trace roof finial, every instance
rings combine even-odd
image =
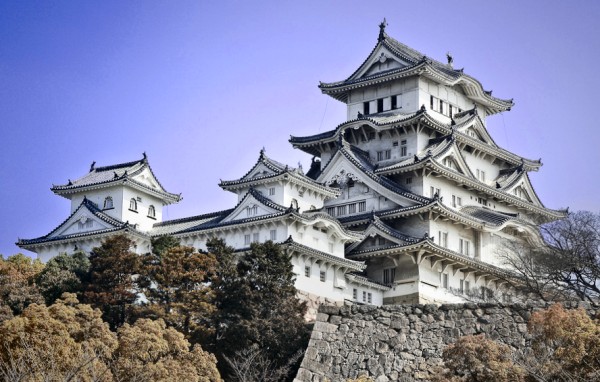
[[[96,162],[94,161],[93,161],[90,167],[90,170],[88,171],[92,172],[95,168],[95,166]]]
[[[147,161],[147,155],[145,151],[143,153],[143,161]]]
[[[263,146],[261,150],[260,151],[260,155],[261,157],[264,156],[266,150],[264,146]]]
[[[452,66],[453,62],[453,57],[449,51],[446,53],[447,61],[448,65],[451,66]]]
[[[384,40],[385,38],[385,29],[387,25],[386,19],[384,18],[382,22],[379,25],[380,30],[378,38],[378,42],[380,42]]]

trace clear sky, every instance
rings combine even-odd
[[[69,216],[69,201],[50,192],[50,187],[84,175],[93,160],[100,166],[140,159],[145,150],[156,175],[168,191],[183,194],[183,202],[165,208],[165,217],[172,219],[233,207],[236,197],[218,187],[218,181],[239,178],[254,164],[263,145],[270,157],[294,166],[300,161],[307,170],[311,158],[287,143],[290,134],[302,136],[329,130],[345,120],[345,105],[320,93],[317,84],[345,79],[362,63],[376,43],[379,23],[387,17],[387,34],[433,58],[444,62],[447,50],[453,54],[455,68],[462,68],[500,98],[514,98],[516,106],[511,111],[488,118],[488,128],[498,144],[522,156],[544,161],[540,171],[529,176],[546,207],[599,211],[600,156],[598,124],[600,77],[597,67],[600,56],[600,2],[592,1],[333,1],[6,1],[0,2],[0,254],[10,255],[20,251],[13,243],[19,238],[33,238],[47,234]]]

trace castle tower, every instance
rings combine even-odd
[[[386,35],[384,22],[380,26],[377,44],[360,67],[344,81],[319,84],[323,93],[347,104],[347,120],[331,131],[308,137],[290,137],[293,146],[315,157],[310,174],[317,182],[340,189],[340,197],[325,202],[326,211],[347,227],[365,234],[363,241],[346,246],[346,258],[367,262],[367,278],[391,287],[382,293],[384,303],[460,302],[462,294],[486,295],[503,292],[502,277],[506,272],[500,253],[511,243],[525,240],[539,242],[538,225],[562,217],[564,213],[546,208],[539,199],[527,175],[541,167],[541,161],[523,158],[500,147],[494,142],[486,128],[486,117],[511,109],[513,101],[493,97],[491,91],[486,91],[478,80],[453,67],[450,54],[447,63],[438,62]]]

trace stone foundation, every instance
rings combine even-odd
[[[305,301],[307,304],[307,311],[304,317],[307,322],[312,322],[316,319],[319,307],[322,305],[326,305],[336,307],[340,307],[345,303],[342,301],[336,301],[331,299],[316,295],[301,291],[297,291],[297,296],[301,301]]]
[[[442,363],[442,353],[444,348],[461,336],[484,333],[492,339],[499,340],[516,349],[522,348],[528,344],[527,322],[533,311],[548,307],[544,304],[515,304],[507,306],[487,303],[467,304],[386,306],[380,307],[361,305],[354,305],[338,307],[322,305],[319,310],[308,347],[294,382],[341,382],[363,375],[371,377],[377,382],[398,381],[421,381],[429,379],[433,370]],[[598,313],[598,309],[585,304],[571,304],[566,308],[584,307],[594,318]]]

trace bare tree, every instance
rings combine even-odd
[[[284,380],[290,373],[292,368],[304,353],[301,351],[296,352],[288,361],[284,366],[277,366],[274,361],[269,360],[266,354],[259,347],[251,347],[236,352],[233,358],[224,357],[230,367],[232,380],[240,382],[279,382]]]
[[[503,250],[501,254],[506,264],[510,266],[516,274],[516,278],[508,278],[504,280],[514,289],[524,295],[532,295],[544,301],[581,300],[579,301],[597,302],[600,297],[600,214],[584,211],[567,214],[565,219],[560,220],[543,225],[540,230],[544,243],[514,243]]]

